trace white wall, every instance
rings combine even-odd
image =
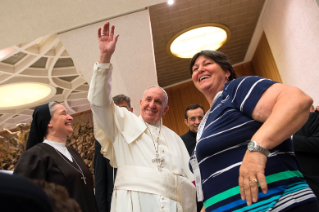
[[[301,88],[306,93],[314,99],[314,106],[319,105],[319,97],[318,93],[319,89],[319,9],[315,0],[268,0],[268,2],[262,17],[262,25],[279,70],[283,83]]]
[[[139,105],[139,101],[142,97],[144,90],[153,85],[157,85],[157,78],[153,45],[149,15],[149,12],[146,8],[145,10],[114,18],[109,20],[111,25],[115,25],[115,33],[120,35],[117,43],[115,52],[111,60],[113,66],[112,81],[112,96],[119,94],[124,94],[129,96],[136,115],[140,114]],[[104,22],[100,22],[95,24],[90,25],[63,33],[58,34],[59,38],[69,54],[71,56],[76,67],[80,67],[80,70],[87,82],[91,82],[93,69],[93,65],[98,59],[99,51],[97,37],[97,32],[98,28],[103,26]]]
[[[0,10],[0,49],[32,40],[37,38],[55,33],[80,27],[85,25],[120,16],[144,9],[149,6],[165,2],[167,0],[54,0],[50,1],[36,0],[7,0],[1,1]]]

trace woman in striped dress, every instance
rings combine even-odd
[[[203,199],[206,212],[211,211],[299,211],[303,210],[314,211],[319,211],[316,198],[301,174],[293,150],[292,142],[290,138],[307,120],[312,99],[297,88],[281,84],[270,80],[255,76],[242,77],[236,79],[236,75],[226,55],[216,51],[201,51],[195,55],[191,61],[190,69],[195,87],[204,94],[211,107],[200,124],[197,136],[197,145],[191,158],[191,162],[194,172],[198,189],[198,197]]]

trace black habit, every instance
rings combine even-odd
[[[315,113],[310,113],[309,118],[305,125],[293,136],[293,141],[295,153],[297,159],[301,168],[301,172],[306,180],[310,187],[319,199],[319,164],[318,166],[319,160],[319,115]]]
[[[58,154],[54,148],[47,144],[43,143],[39,143],[23,153],[20,158],[14,170],[14,174],[19,174],[31,179],[37,179],[55,183],[63,186],[68,190],[70,197],[76,200],[80,206],[82,212],[98,212],[94,195],[92,174],[77,152],[72,147],[66,147],[76,162],[72,162],[62,154]],[[75,170],[78,169],[77,164],[80,166],[86,179],[85,178],[86,184],[85,184],[79,171]]]

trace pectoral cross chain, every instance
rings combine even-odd
[[[164,157],[162,157],[160,158],[158,153],[156,153],[156,156],[153,160],[152,158],[152,163],[157,163],[158,170],[161,171],[164,166],[162,165],[165,161]]]

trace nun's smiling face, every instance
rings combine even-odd
[[[62,105],[61,104],[57,104],[53,106],[55,111],[54,112],[52,117],[48,125],[49,129],[50,127],[52,132],[53,133],[60,136],[67,136],[73,132],[73,129],[71,123],[73,119],[67,112],[66,108]]]

